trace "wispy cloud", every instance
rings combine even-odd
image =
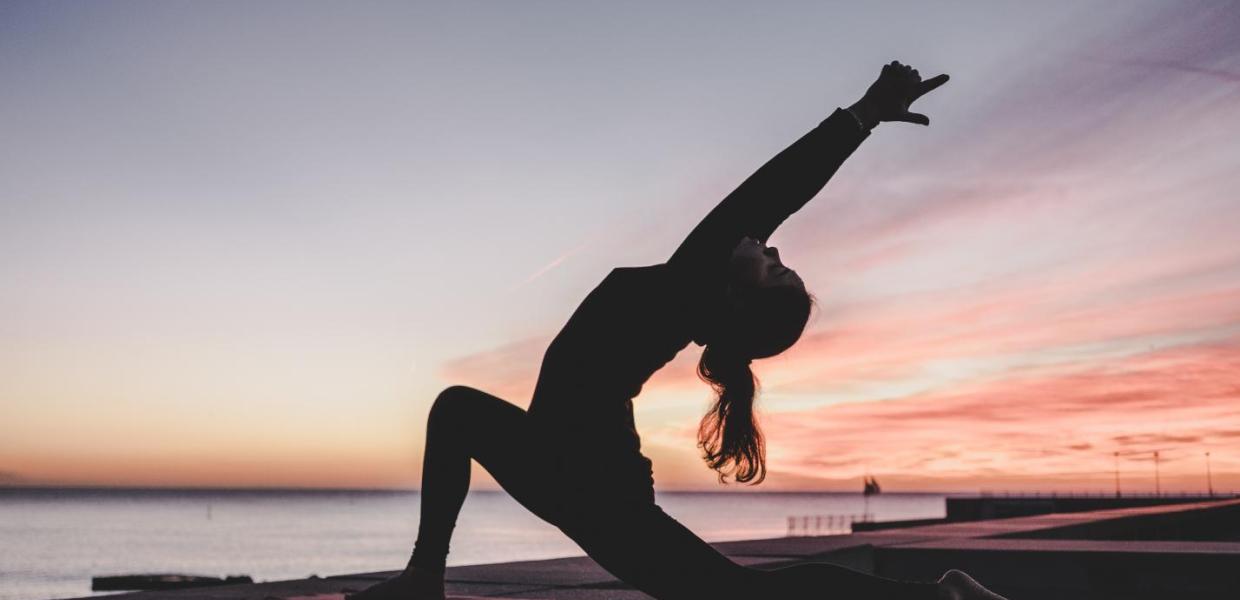
[[[1233,83],[1240,83],[1240,73],[1222,69],[1202,67],[1191,64],[1166,60],[1118,59],[1100,59],[1096,61],[1118,65],[1123,65],[1141,68],[1163,69],[1180,72],[1205,75]]]
[[[560,255],[536,270],[524,279],[510,287],[507,291],[512,292],[517,290],[533,282],[561,265],[567,260],[588,246],[588,242],[583,242]]]
[[[551,336],[536,336],[508,343],[494,348],[449,360],[441,366],[440,375],[443,380],[451,384],[467,385],[481,389],[515,404],[527,406],[531,397],[543,354]]]
[[[767,424],[774,467],[796,473],[829,477],[858,476],[864,468],[899,478],[950,479],[972,475],[984,482],[990,469],[1033,480],[1067,474],[1094,480],[1095,486],[1109,486],[1116,451],[1123,461],[1141,461],[1157,449],[1165,462],[1188,462],[1183,468],[1173,467],[1169,474],[1194,477],[1198,470],[1192,461],[1212,448],[1222,471],[1240,470],[1240,457],[1225,452],[1234,444],[1240,394],[1240,336],[1227,341],[1161,351],[1084,368],[1074,365],[1005,376],[897,399],[836,405],[812,410],[768,415]]]

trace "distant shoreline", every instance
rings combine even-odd
[[[144,486],[0,484],[0,493],[15,491],[44,492],[116,492],[139,493],[268,493],[345,494],[415,494],[421,491],[415,488],[398,489],[386,488],[326,488],[304,487],[228,487],[184,486]],[[748,490],[736,489],[712,491],[706,490],[671,490],[656,490],[661,494],[694,495],[749,495],[756,494],[775,495],[860,495],[862,491],[800,490]],[[942,492],[938,491],[890,491],[882,494],[893,496],[940,496],[977,495],[975,491]],[[469,493],[494,494],[507,494],[502,490],[478,489]]]

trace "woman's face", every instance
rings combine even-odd
[[[730,283],[735,286],[754,287],[793,286],[804,289],[804,283],[796,272],[782,264],[777,248],[768,247],[762,242],[754,238],[746,237],[741,240],[733,250],[730,267]]]

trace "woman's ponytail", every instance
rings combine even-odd
[[[751,369],[749,358],[714,344],[705,346],[698,365],[698,376],[713,387],[718,399],[699,423],[698,444],[708,465],[719,473],[720,482],[725,482],[730,474],[736,482],[759,484],[766,476],[764,440],[754,414],[754,403],[757,381]]]

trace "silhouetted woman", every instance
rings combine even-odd
[[[585,299],[547,349],[528,412],[497,397],[466,387],[449,387],[438,396],[430,411],[424,460],[419,532],[409,565],[402,574],[353,596],[358,600],[443,600],[444,572],[450,537],[469,486],[471,458],[478,461],[523,506],[563,531],[611,574],[658,599],[672,599],[997,598],[956,570],[934,584],[894,581],[827,564],[807,564],[767,572],[735,564],[662,511],[655,501],[650,460],[642,455],[631,406],[646,380],[691,342],[704,346],[697,372],[718,393],[715,403],[700,423],[699,440],[706,463],[723,477],[757,484],[765,475],[764,444],[753,410],[756,383],[750,361],[782,353],[798,340],[810,314],[811,300],[798,274],[782,264],[778,251],[764,243],[780,224],[819,192],[836,170],[882,120],[929,124],[925,116],[908,112],[909,103],[947,81],[945,74],[923,82],[916,70],[893,61],[860,100],[848,109],[837,109],[819,125],[768,162],[712,210],[664,264],[613,270]]]

